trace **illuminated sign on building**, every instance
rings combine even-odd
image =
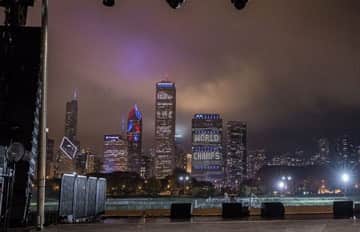
[[[221,138],[220,131],[216,129],[214,130],[195,130],[194,132],[193,139],[193,143],[217,143],[221,142]]]
[[[208,181],[213,183],[217,185],[222,183],[223,179],[223,165],[222,136],[222,120],[219,114],[195,114],[192,121],[192,176],[199,181]]]

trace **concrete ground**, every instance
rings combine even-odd
[[[225,221],[218,218],[204,218],[192,219],[191,221],[173,222],[168,219],[148,219],[141,218],[137,219],[108,219],[100,223],[92,224],[59,225],[46,227],[44,231],[47,232],[94,232],[163,232],[167,231],[172,232],[178,232],[182,231],[189,232],[260,232],[313,232],[360,232],[360,220],[353,220],[317,219],[295,220],[276,220],[234,221]]]

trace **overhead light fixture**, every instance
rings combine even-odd
[[[185,1],[186,0],[166,0],[170,7],[174,9],[176,9],[180,7]]]
[[[115,0],[103,0],[103,5],[109,7],[113,7],[115,4]]]
[[[234,5],[236,9],[240,10],[244,9],[248,1],[249,0],[231,0],[232,4]]]

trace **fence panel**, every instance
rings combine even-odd
[[[78,175],[77,177],[76,175],[74,194],[74,205],[73,203],[74,209],[73,207],[74,217],[75,219],[84,218],[86,217],[86,211],[87,201],[86,196],[87,196],[86,192],[87,182],[87,177]]]
[[[87,206],[87,210],[86,214],[89,218],[90,217],[96,216],[96,202],[97,178],[93,177],[89,177],[87,181],[87,202],[88,202]]]
[[[99,178],[97,182],[96,206],[96,213],[97,215],[101,214],[105,212],[105,208],[106,194],[106,179],[102,178]]]
[[[65,217],[71,215],[73,215],[73,205],[74,191],[74,187],[76,176],[72,174],[65,174],[62,176],[61,185],[60,197],[59,208],[59,216],[61,217]]]

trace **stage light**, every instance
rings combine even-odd
[[[115,0],[103,0],[103,5],[109,7],[113,7],[115,4]]]
[[[244,9],[248,1],[249,0],[231,0],[232,4],[234,5],[236,9],[240,10]]]
[[[166,0],[170,7],[174,9],[176,9],[180,7],[185,1],[186,0]]]

